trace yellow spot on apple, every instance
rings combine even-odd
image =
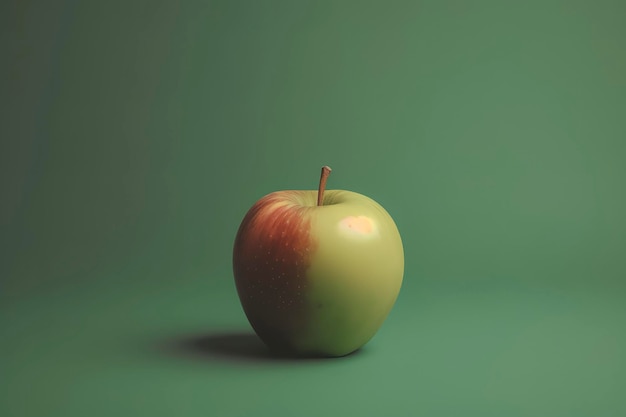
[[[371,235],[378,231],[375,222],[370,218],[366,216],[349,216],[342,219],[339,223],[339,228],[343,231],[349,234],[364,236]]]

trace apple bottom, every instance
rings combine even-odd
[[[307,272],[302,287],[306,289],[306,295],[294,303],[294,308],[286,309],[266,308],[269,306],[253,303],[244,308],[249,321],[257,334],[271,350],[283,355],[314,356],[344,356],[356,351],[368,342],[381,326],[388,315],[398,295],[401,271],[395,270],[395,279],[388,279],[390,271],[382,265],[378,266],[358,260],[359,256],[352,251],[352,255],[346,255],[332,261],[324,249],[312,257],[312,265]],[[317,261],[318,257],[325,258],[324,262]]]
[[[382,298],[380,293],[370,295],[362,293],[356,296],[353,290],[345,293],[343,297],[334,290],[331,297],[321,291],[312,295],[303,310],[293,310],[288,317],[277,317],[266,310],[262,312],[249,308],[245,309],[246,315],[252,327],[264,343],[273,351],[281,355],[317,357],[334,357],[347,355],[359,349],[372,338],[385,319],[396,296],[392,293],[388,293]]]

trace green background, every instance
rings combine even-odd
[[[626,136],[626,5],[619,1],[504,2],[426,1],[338,1],[132,1],[128,2],[4,1],[0,6],[1,64],[0,407],[1,416],[335,416],[626,416]],[[236,230],[247,209],[261,196],[277,189],[314,189],[323,163],[334,168],[328,187],[352,190],[373,197],[393,215],[403,237],[406,260],[405,281],[397,304],[377,336],[359,353],[342,359],[293,361],[269,357],[250,330],[234,290],[230,255]]]

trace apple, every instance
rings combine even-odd
[[[403,246],[399,232],[392,218],[384,208],[372,199],[358,193],[344,190],[324,190],[331,168],[324,166],[318,190],[290,190],[273,192],[258,200],[245,215],[236,235],[233,252],[233,270],[237,292],[247,319],[261,340],[272,350],[300,356],[344,356],[359,349],[374,336],[388,315],[396,300],[402,284],[404,268]]]

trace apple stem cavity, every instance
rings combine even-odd
[[[329,166],[323,166],[321,169],[321,174],[319,184],[317,200],[317,206],[322,206],[323,204],[323,197],[326,186],[327,179],[330,174],[332,170]]]

